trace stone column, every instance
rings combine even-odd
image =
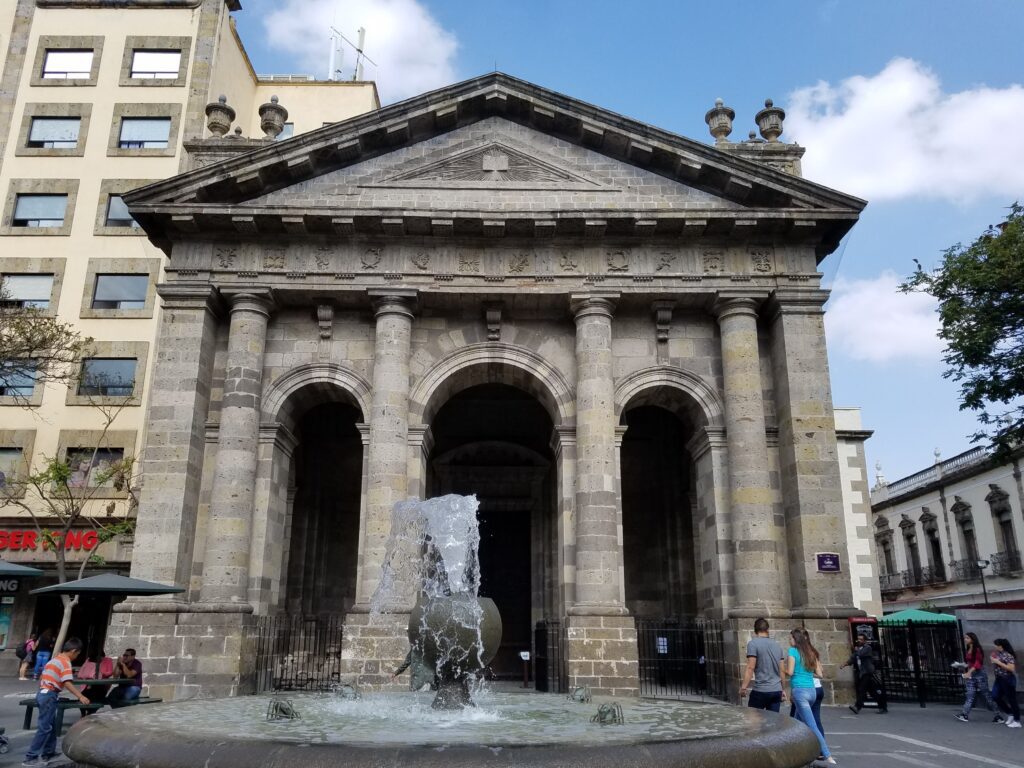
[[[372,392],[366,472],[365,515],[361,532],[357,600],[346,618],[342,651],[342,673],[355,676],[362,684],[401,686],[390,680],[390,672],[400,664],[408,651],[407,620],[414,598],[413,590],[395,596],[384,615],[369,614],[370,603],[380,579],[381,567],[384,561],[393,505],[408,496],[408,425],[410,382],[410,354],[415,291],[397,289],[389,291],[371,291],[376,323]]]
[[[622,599],[620,561],[619,509],[612,353],[612,316],[617,295],[573,295],[572,304],[576,325],[576,409],[577,427],[575,556],[576,568],[576,599],[568,611],[567,650],[569,686],[589,686],[596,693],[611,695],[636,695],[638,691],[638,664],[635,623],[626,610]]]
[[[769,466],[758,342],[757,315],[758,299],[747,296],[719,296],[714,308],[720,327],[724,389],[726,435],[728,444],[729,498],[733,538],[735,599],[730,608],[730,616],[751,617],[777,615],[786,612],[776,559],[783,554],[777,550],[775,524]]]
[[[248,601],[258,614],[264,614],[281,604],[282,588],[286,580],[289,537],[289,494],[290,468],[297,441],[293,433],[281,423],[260,424],[255,493],[249,561],[249,578]]]
[[[780,476],[790,561],[790,579],[794,614],[808,618],[846,616],[857,614],[852,598],[851,563],[839,573],[817,573],[815,553],[823,551],[844,553],[847,549],[840,470],[823,321],[827,292],[822,290],[776,291],[770,301],[774,385],[779,434]]]
[[[211,496],[200,600],[205,603],[247,605],[251,523],[253,516],[260,420],[260,405],[264,351],[272,300],[269,290],[232,294],[228,347],[218,437],[218,445]]]

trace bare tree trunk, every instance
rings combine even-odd
[[[53,654],[54,656],[62,650],[63,643],[65,642],[72,615],[73,608],[78,603],[78,596],[72,597],[62,594],[61,598],[64,608],[60,628],[55,641]]]

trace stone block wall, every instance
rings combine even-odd
[[[637,635],[634,619],[628,616],[570,616],[567,623],[566,651],[568,684],[570,690],[576,687],[587,686],[594,695],[624,696],[639,696]]]
[[[353,612],[346,617],[343,639],[341,672],[343,680],[356,680],[358,684],[397,689],[408,687],[408,671],[396,681],[391,680],[392,674],[404,661],[409,650],[408,627],[409,615],[405,613],[379,615]]]

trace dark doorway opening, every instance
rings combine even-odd
[[[360,411],[347,403],[329,402],[313,406],[299,419],[296,430],[298,445],[293,456],[291,532],[287,568],[286,608],[289,614],[307,616],[343,614],[355,603],[362,473],[362,441],[356,426],[361,420]]]
[[[627,426],[621,449],[621,483],[624,569],[626,604],[632,615],[641,618],[659,618],[692,616],[696,613],[692,481],[692,463],[686,448],[688,430],[675,414],[659,406],[641,405],[627,411],[624,419]]]
[[[493,598],[502,616],[503,634],[501,647],[490,667],[495,677],[521,680],[523,663],[518,654],[531,650],[533,624],[553,614],[557,582],[555,571],[557,533],[553,513],[554,480],[551,448],[552,420],[541,404],[530,395],[505,384],[485,384],[462,390],[439,410],[430,427],[434,445],[428,466],[427,495],[476,494],[479,500],[481,596]]]
[[[125,649],[112,649],[104,647],[112,604],[110,595],[88,595],[82,594],[72,610],[71,619],[66,638],[76,637],[84,643],[87,654],[90,658],[101,650],[106,650],[108,655],[115,656]],[[63,604],[60,596],[52,594],[37,595],[33,621],[33,630],[40,634],[49,628],[53,637],[58,634],[63,614]]]

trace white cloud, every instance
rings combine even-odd
[[[894,271],[886,270],[875,279],[857,280],[836,279],[825,317],[826,334],[830,350],[834,353],[838,351],[855,360],[878,363],[896,360],[939,362],[944,345],[937,335],[939,326],[936,301],[930,296],[920,293],[902,294],[897,287],[901,281]]]
[[[1024,193],[1024,143],[1011,139],[1024,123],[1024,88],[1018,83],[1002,89],[982,87],[955,93],[945,93],[937,76],[923,65],[910,59],[896,58],[875,76],[854,76],[835,86],[823,81],[814,86],[798,90],[790,96],[785,127],[787,137],[808,147],[803,164],[805,177],[871,200],[899,199],[918,196],[963,201],[987,194],[1014,200]]]
[[[263,20],[268,46],[295,55],[302,66],[319,78],[327,77],[330,27],[334,26],[351,41],[356,42],[358,27],[366,28],[365,52],[378,66],[365,65],[364,79],[376,79],[383,102],[390,103],[452,83],[456,80],[453,61],[458,45],[455,35],[441,27],[419,0],[282,0]],[[347,44],[344,48],[344,71],[350,78],[356,53]]]

